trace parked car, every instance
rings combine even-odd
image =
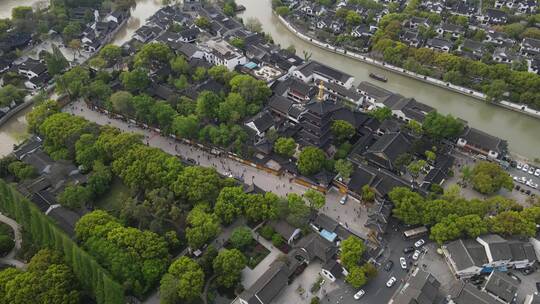
[[[355,293],[353,297],[354,297],[355,300],[359,300],[365,293],[366,292],[362,289],[360,290],[356,293]]]
[[[536,270],[532,267],[528,267],[521,269],[521,271],[524,275],[528,275],[534,272]]]
[[[537,291],[540,292],[540,282],[536,282],[535,284],[536,284]]]
[[[519,182],[520,177],[516,176],[513,176],[513,180],[516,182]]]
[[[425,240],[423,239],[422,239],[418,240],[418,241],[414,243],[414,246],[417,248],[419,248],[425,244]]]
[[[419,259],[421,252],[419,250],[415,250],[414,254],[412,255],[412,259],[415,261]]]
[[[485,280],[482,278],[471,278],[470,282],[474,285],[482,285],[480,284],[484,283]]]
[[[410,246],[412,247],[407,247],[403,249],[403,253],[407,254],[412,252],[415,251],[414,247]]]
[[[389,288],[393,286],[397,280],[395,277],[392,277],[387,281],[386,286]]]
[[[400,264],[402,269],[407,269],[407,262],[405,258],[404,257],[400,257]]]
[[[521,283],[521,279],[516,275],[512,272],[508,271],[506,274],[510,277],[514,279],[520,283]]]
[[[392,269],[393,265],[393,261],[389,260],[384,266],[384,270],[386,271],[390,271]]]
[[[345,195],[340,199],[339,203],[343,205],[347,202],[348,197],[349,196]]]
[[[513,161],[510,161],[510,166],[514,168],[516,167],[517,163],[515,160],[511,160]]]
[[[535,168],[531,166],[528,172],[529,174],[533,175],[536,169]]]
[[[538,168],[537,170],[536,168],[534,175],[538,177],[540,177],[540,168]]]
[[[523,165],[521,162],[518,162],[516,166],[517,169],[520,170],[522,169]]]
[[[528,164],[524,164],[522,168],[522,171],[527,172],[528,172],[529,168],[529,165]]]

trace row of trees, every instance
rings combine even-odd
[[[397,186],[388,194],[394,205],[393,214],[397,218],[408,224],[416,225],[421,224],[431,226],[431,238],[441,244],[445,242],[465,236],[473,238],[485,233],[490,232],[506,235],[514,235],[531,236],[535,235],[536,225],[539,221],[540,207],[524,208],[511,200],[498,196],[483,200],[475,199],[467,200],[460,196],[458,187],[453,187],[447,190],[440,198],[424,198],[419,194],[407,188]]]
[[[0,180],[0,209],[12,217],[28,232],[29,240],[38,246],[52,248],[62,253],[65,261],[72,268],[73,272],[81,284],[81,287],[95,298],[97,303],[124,303],[124,291],[121,285],[112,279],[108,272],[101,267],[95,259],[79,247],[75,242],[53,223],[51,219],[44,214],[25,198],[24,198],[2,180]],[[24,301],[21,303],[26,303],[34,301],[36,297],[29,301]],[[70,295],[69,291],[61,294]],[[42,290],[41,287],[36,287],[36,290]],[[73,284],[73,279],[68,281]]]
[[[363,258],[366,248],[362,240],[354,236],[349,236],[348,238],[342,241],[340,245],[341,249],[340,257],[341,263],[347,270],[350,273],[346,276],[345,280],[355,288],[359,288],[367,283],[368,279],[375,277],[377,273],[376,267],[370,263],[362,263]]]

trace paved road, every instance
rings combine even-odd
[[[14,266],[20,269],[26,268],[26,264],[20,261],[15,259],[15,256],[18,250],[20,250],[22,243],[22,235],[20,230],[21,228],[17,222],[10,218],[0,213],[0,221],[7,224],[13,229],[15,238],[15,245],[11,252],[6,255],[0,259],[0,263]]]
[[[213,167],[220,173],[226,175],[231,174],[241,179],[246,183],[253,183],[265,191],[273,192],[281,196],[291,193],[303,194],[308,188],[289,181],[290,175],[277,176],[238,162],[229,158],[219,157],[196,148],[176,141],[174,139],[163,136],[151,130],[142,129],[120,120],[110,118],[106,115],[89,109],[83,102],[79,101],[65,107],[63,111],[83,117],[100,125],[112,125],[125,132],[138,133],[145,136],[144,141],[150,146],[159,148],[168,153],[186,159],[193,159],[200,165],[206,167]],[[322,211],[332,218],[346,226],[353,232],[365,238],[368,230],[363,226],[367,219],[365,208],[359,205],[357,201],[351,199],[344,205],[338,204],[342,194],[335,190],[330,190],[326,196],[326,205]]]

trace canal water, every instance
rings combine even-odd
[[[303,51],[310,53],[314,59],[353,75],[358,83],[363,80],[375,82],[367,75],[371,72],[381,73],[388,77],[388,83],[376,83],[380,86],[408,97],[412,97],[435,108],[441,113],[450,114],[468,121],[469,125],[507,140],[513,153],[524,156],[531,159],[540,157],[540,120],[515,112],[479,101],[475,99],[406,77],[386,71],[352,59],[318,48],[299,39],[286,29],[272,13],[271,8],[271,0],[235,0],[239,4],[245,5],[246,9],[240,16],[245,19],[255,17],[262,23],[264,31],[271,34],[275,42],[283,47],[294,45],[299,56],[303,58]],[[136,6],[132,9],[131,16],[126,27],[118,32],[113,42],[119,45],[129,40],[134,31],[143,24],[145,19],[154,14],[162,5],[162,0],[138,0]],[[12,7],[19,5],[35,5],[45,0],[0,0],[0,17],[9,17]],[[18,138],[16,131],[12,128],[7,131],[2,127],[0,134],[15,132],[10,138]],[[6,135],[0,135],[0,141],[4,147],[3,139]],[[22,113],[15,120],[20,121]]]

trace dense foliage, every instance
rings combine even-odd
[[[87,214],[78,221],[75,228],[76,236],[90,254],[94,255],[99,262],[112,272],[113,276],[123,283],[125,288],[139,296],[151,289],[160,279],[169,261],[169,256],[166,242],[162,237],[152,232],[129,227],[125,227],[114,218],[104,211],[99,210]]]

